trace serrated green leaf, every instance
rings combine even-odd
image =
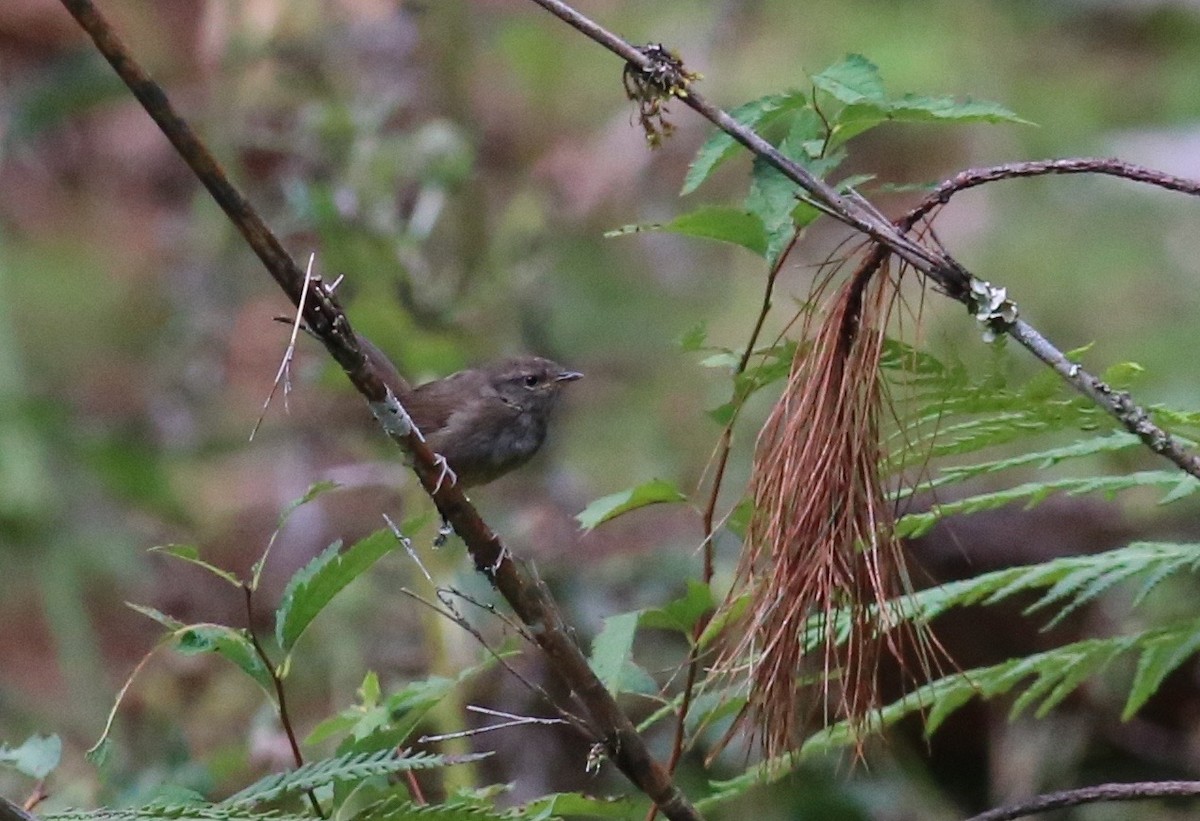
[[[632,662],[632,649],[640,614],[639,610],[605,618],[602,630],[593,640],[590,663],[593,670],[609,692],[615,694],[619,692],[623,674],[627,665]]]
[[[276,638],[281,648],[288,653],[313,620],[343,588],[368,569],[379,559],[398,546],[398,541],[389,530],[383,528],[358,542],[343,553],[339,553],[340,542],[334,543],[295,574],[287,586],[276,615]]]
[[[1112,388],[1125,389],[1129,387],[1139,379],[1145,372],[1145,368],[1136,362],[1125,362],[1115,364],[1105,369],[1100,378]]]
[[[753,165],[750,189],[745,201],[745,208],[761,221],[766,239],[765,257],[768,263],[773,265],[789,242],[796,229],[791,214],[799,203],[797,198],[798,186],[770,164],[761,158],[756,158]]]
[[[686,174],[681,196],[695,191],[712,173],[717,167],[736,153],[740,146],[733,138],[723,131],[717,130],[699,149]],[[738,122],[751,128],[759,129],[788,110],[807,104],[807,97],[799,92],[772,94],[739,106],[730,112],[730,116]]]
[[[623,514],[649,505],[685,501],[687,497],[670,481],[655,479],[630,489],[609,495],[596,500],[589,504],[576,518],[583,530],[591,530],[603,523]]]
[[[61,739],[56,735],[43,736],[34,734],[17,747],[9,747],[0,743],[0,765],[8,766],[27,776],[39,780],[45,779],[58,765],[61,759],[62,747]]]
[[[850,105],[861,103],[884,103],[886,95],[882,80],[877,66],[860,54],[849,54],[843,59],[811,77],[812,84],[841,102]]]
[[[889,119],[900,122],[916,122],[939,121],[961,123],[1006,123],[1032,125],[1030,121],[1023,119],[1007,108],[997,103],[966,98],[959,100],[952,97],[936,97],[908,94],[897,100],[892,101],[888,107]]]
[[[200,558],[198,549],[195,545],[169,544],[150,548],[148,552],[159,553],[177,558],[203,569],[237,588],[242,588],[242,581],[233,573],[218,567]]]

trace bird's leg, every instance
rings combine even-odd
[[[445,457],[442,454],[434,453],[434,462],[440,467],[440,472],[433,491],[434,495],[441,490],[446,479],[450,479],[450,485],[452,486],[458,483],[458,476],[450,467]]]

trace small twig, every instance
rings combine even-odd
[[[406,770],[405,773],[408,786],[414,802],[417,806],[424,806],[428,803],[421,788],[415,773],[413,770]]]
[[[428,736],[422,736],[417,740],[422,743],[430,743],[479,735],[496,730],[528,725],[564,725],[570,723],[561,718],[521,716],[471,705],[465,707],[469,711],[508,719],[497,724],[451,733]]]
[[[1156,782],[1112,783],[1046,794],[1020,803],[993,809],[971,817],[965,821],[1006,821],[1057,809],[1103,802],[1140,800],[1168,797],[1200,797],[1200,781],[1161,781]]]
[[[30,812],[50,795],[45,788],[45,783],[44,779],[39,779],[32,790],[23,803],[23,809]]]
[[[590,729],[584,718],[575,715],[559,705],[544,689],[533,683],[508,663],[504,656],[492,648],[480,632],[456,611],[445,606],[445,602],[439,598],[443,605],[442,607],[407,588],[400,588],[399,592],[428,608],[457,625],[473,637],[496,662],[531,692],[538,696],[561,716],[565,722],[579,730],[587,737],[591,737]]]
[[[295,355],[297,338],[303,326],[303,314],[309,291],[315,254],[311,254],[305,272],[304,285],[294,318],[291,322],[292,330],[288,344],[269,393],[263,404],[262,409],[248,440],[253,441],[256,434],[265,417],[268,407],[281,383],[283,384],[284,410],[288,412],[288,396],[291,392],[290,375],[290,367]]]
[[[253,590],[249,584],[242,584],[247,620],[247,634],[256,653],[269,673],[277,697],[277,713],[288,740],[296,768],[304,766],[304,759],[287,709],[285,692],[282,681],[274,665],[259,640],[253,627]],[[308,788],[305,792],[314,811],[318,817],[324,819],[326,816],[313,790]]]
[[[991,182],[1048,175],[1097,174],[1117,177],[1191,195],[1200,195],[1200,182],[1186,179],[1113,158],[1067,158],[1036,161],[1016,162],[981,168],[967,169],[937,185],[920,203],[905,216],[903,223],[910,227],[938,206],[943,205],[956,193]]]

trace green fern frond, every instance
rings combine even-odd
[[[405,771],[434,768],[480,760],[491,753],[451,756],[412,752],[405,749],[388,748],[368,753],[352,753],[307,764],[293,771],[274,774],[258,781],[223,801],[219,806],[242,807],[275,799],[285,794],[302,792],[337,782],[361,780],[368,777],[386,775]]]
[[[919,491],[924,491],[962,482],[979,476],[1022,467],[1035,466],[1040,469],[1045,469],[1069,460],[1104,454],[1114,453],[1140,446],[1142,442],[1135,436],[1123,431],[1115,431],[1102,435],[1077,441],[1069,445],[1025,453],[1010,458],[991,460],[968,465],[942,467],[936,479],[896,492],[895,498],[900,499],[908,497]]]
[[[1064,701],[1088,679],[1099,674],[1121,657],[1136,655],[1136,668],[1122,715],[1126,721],[1141,708],[1166,677],[1200,649],[1200,617],[1131,635],[1079,641],[1037,654],[942,677],[877,710],[862,723],[839,722],[809,737],[798,755],[784,755],[750,767],[734,779],[710,782],[711,794],[696,802],[702,813],[755,787],[780,780],[811,758],[849,747],[861,741],[863,730],[877,734],[914,713],[923,715],[926,735],[932,735],[948,717],[975,697],[987,700],[1016,695],[1011,714],[1013,718],[1032,708],[1040,718]]]
[[[499,810],[473,802],[448,802],[441,804],[416,804],[406,797],[391,796],[364,808],[353,817],[355,821],[508,821],[516,817],[511,812]]]
[[[928,511],[904,515],[898,522],[896,528],[898,535],[909,538],[924,535],[940,520],[950,515],[972,513],[999,508],[1023,500],[1031,508],[1057,492],[1075,496],[1098,493],[1111,497],[1119,492],[1140,487],[1166,490],[1159,503],[1175,501],[1200,489],[1200,480],[1188,476],[1181,479],[1178,470],[1149,470],[1120,475],[1063,478],[1044,482],[1030,482],[1002,490],[979,494],[950,502],[936,504]]]
[[[1117,583],[1145,576],[1146,580],[1135,597],[1135,605],[1143,600],[1151,588],[1170,576],[1183,571],[1200,572],[1200,543],[1137,542],[1122,548],[1095,554],[1064,557],[1033,565],[1015,567],[987,573],[968,579],[948,583],[903,597],[895,603],[896,613],[928,621],[953,608],[978,604],[991,605],[1025,592],[1047,590],[1041,599],[1026,609],[1027,614],[1064,602],[1070,611],[1090,602]],[[1061,612],[1054,619],[1059,621],[1066,614]]]
[[[282,813],[273,811],[257,813],[238,807],[202,804],[198,805],[154,805],[132,808],[102,808],[91,810],[70,809],[62,811],[46,813],[40,816],[45,821],[312,821],[312,816]]]

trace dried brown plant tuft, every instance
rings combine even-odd
[[[888,321],[899,295],[899,285],[876,255],[868,254],[865,262],[833,295],[824,311],[809,315],[792,367],[785,389],[759,436],[750,484],[755,507],[730,604],[748,597],[740,632],[718,661],[715,672],[749,676],[749,701],[731,732],[746,728],[768,757],[796,751],[807,724],[818,716],[825,725],[844,718],[861,730],[879,704],[878,664],[886,652],[908,671],[914,649],[926,673],[930,636],[922,635],[889,604],[908,587],[901,545],[893,533],[895,511],[880,479],[880,418],[886,399],[879,369]]]

